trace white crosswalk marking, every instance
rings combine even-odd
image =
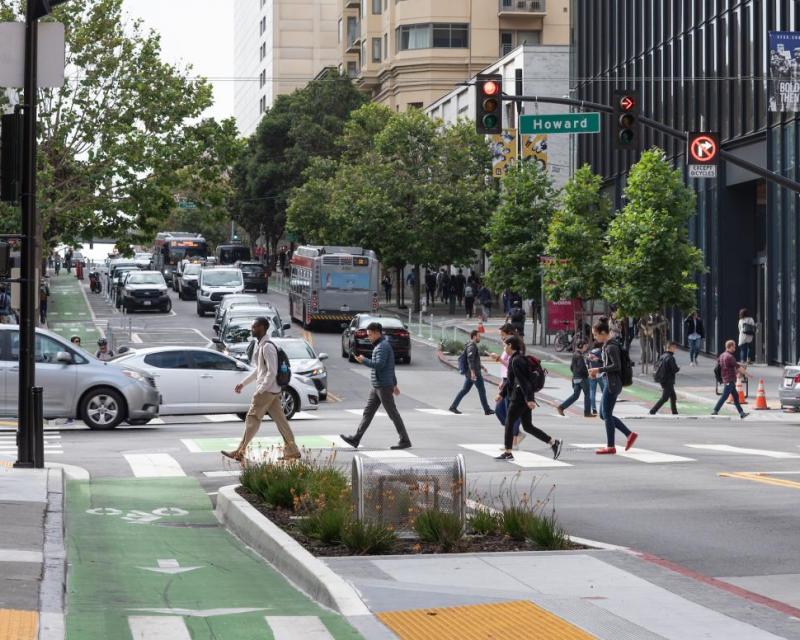
[[[800,454],[779,451],[745,448],[727,445],[701,444],[687,444],[686,446],[692,448],[728,453],[754,455],[780,459],[795,459],[800,458]]]
[[[357,454],[376,459],[385,458],[389,459],[392,458],[414,458],[419,457],[414,454],[405,450],[381,450],[379,451],[359,451]]]
[[[266,620],[271,630],[275,640],[296,640],[301,638],[304,640],[333,640],[333,637],[327,629],[322,621],[316,616],[266,616]]]
[[[359,416],[363,415],[363,409],[347,409],[346,412],[355,415]],[[376,417],[389,417],[385,412],[379,410],[375,414]]]
[[[203,472],[204,476],[211,478],[222,477],[237,477],[241,475],[241,470],[222,470],[220,471],[209,471]]]
[[[179,616],[130,616],[128,619],[130,631],[134,640],[191,640],[191,636],[183,618]]]
[[[216,423],[231,422],[242,422],[235,414],[212,414],[203,416],[207,421]]]
[[[458,416],[465,417],[471,415],[466,413],[456,414],[448,410],[438,409],[418,408],[414,410],[419,412],[437,416]]]
[[[550,456],[539,455],[526,451],[513,451],[514,458],[511,462],[517,466],[524,468],[545,468],[568,467],[572,466],[571,464],[554,459]],[[497,444],[460,444],[461,447],[493,458],[499,456],[502,452],[501,447]]]
[[[696,462],[695,459],[643,449],[635,447],[626,452],[623,445],[617,448],[617,456],[631,459],[650,464],[655,463]],[[577,444],[573,443],[568,446],[584,449],[597,449],[607,446],[603,444],[585,444],[581,443]]]
[[[158,453],[152,453],[148,454],[123,454],[132,470],[135,477],[149,478],[162,477],[185,477],[185,473],[177,461],[173,457],[168,454]]]
[[[61,438],[60,434],[45,433],[43,437],[44,447],[44,451],[47,456],[52,455],[62,455],[64,452],[62,448]],[[0,435],[0,454],[17,454],[16,432],[10,432]]]

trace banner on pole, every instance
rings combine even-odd
[[[492,155],[492,175],[496,178],[500,178],[508,172],[509,168],[515,164],[517,160],[517,129],[504,129],[502,134],[490,135],[490,147]]]
[[[800,32],[772,31],[769,34],[769,74],[768,107],[769,111],[779,113],[800,111]]]

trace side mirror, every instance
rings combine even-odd
[[[73,361],[73,357],[69,352],[63,351],[59,351],[56,355],[56,362],[64,364],[71,364]]]
[[[323,361],[329,359],[329,355],[326,353],[319,353],[318,355],[318,359],[321,361]]]
[[[219,333],[220,326],[218,325],[220,324],[214,324],[212,327],[215,332],[215,333]]]

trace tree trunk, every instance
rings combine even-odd
[[[413,301],[412,308],[414,313],[419,313],[420,309],[420,264],[415,264],[413,268],[414,278],[413,295]]]

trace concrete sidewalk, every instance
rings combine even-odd
[[[60,469],[15,469],[10,455],[0,454],[0,640],[15,640],[52,639],[63,638],[64,549],[63,544],[63,477]]]

